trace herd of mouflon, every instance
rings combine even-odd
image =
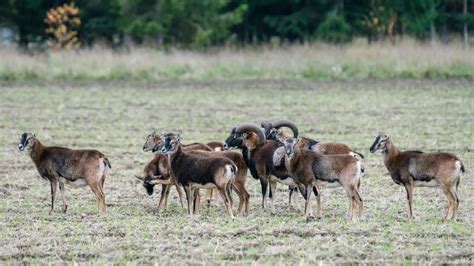
[[[161,194],[158,206],[159,210],[165,209],[170,190],[173,186],[177,190],[181,206],[184,207],[183,192],[186,197],[187,211],[190,216],[198,213],[200,202],[199,189],[207,189],[206,200],[210,201],[215,193],[219,194],[230,217],[234,217],[232,193],[236,193],[239,199],[237,210],[238,215],[247,215],[249,211],[249,194],[246,189],[247,171],[255,179],[260,181],[262,194],[261,205],[263,209],[269,208],[274,213],[273,199],[276,192],[277,182],[289,187],[289,207],[292,207],[292,193],[301,194],[305,200],[304,217],[308,219],[313,218],[312,197],[316,198],[316,217],[321,218],[320,194],[328,188],[343,187],[349,200],[348,215],[352,220],[358,220],[362,213],[363,201],[360,192],[361,179],[364,173],[364,167],[360,160],[365,157],[360,153],[353,150],[346,144],[331,142],[322,142],[309,138],[299,136],[297,126],[289,120],[282,119],[275,121],[263,121],[260,126],[248,123],[234,127],[225,142],[195,143],[181,143],[181,134],[169,132],[158,134],[154,132],[147,136],[143,151],[150,151],[154,153],[153,159],[146,164],[142,174],[134,176],[140,179],[148,194],[153,194],[155,185],[161,185]],[[461,177],[465,170],[461,160],[454,154],[441,152],[429,153],[418,151],[402,151],[397,148],[388,135],[378,134],[370,148],[370,153],[381,151],[384,164],[394,182],[406,189],[408,203],[408,220],[413,219],[413,188],[419,186],[440,187],[448,199],[448,205],[445,220],[455,219],[459,206],[459,200],[457,192]],[[65,196],[65,185],[78,186],[89,186],[97,197],[99,211],[106,212],[104,185],[107,173],[111,168],[111,164],[104,154],[96,150],[83,150],[43,145],[33,133],[23,133],[20,138],[19,151],[27,150],[41,177],[49,181],[51,186],[51,212],[53,212],[58,189],[62,200],[62,211],[66,212],[68,206]],[[282,126],[289,128],[293,134],[287,134],[281,130]],[[241,152],[229,151],[240,148]]]

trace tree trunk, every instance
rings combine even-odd
[[[431,44],[434,45],[436,41],[436,31],[435,26],[433,21],[431,21],[430,24],[430,32],[431,40]]]
[[[468,28],[466,19],[467,17],[467,0],[464,0],[463,3],[463,14],[465,19],[464,24],[463,30],[464,42],[464,46],[467,50],[469,44],[468,41]]]
[[[344,8],[344,0],[337,0],[336,3],[336,13],[339,14],[343,14]]]

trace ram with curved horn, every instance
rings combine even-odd
[[[320,142],[310,138],[300,137],[297,144],[298,148],[315,152],[322,155],[350,155],[355,156],[357,155],[364,159],[363,154],[352,150],[348,145],[342,143],[330,142]],[[298,128],[294,123],[286,119],[282,119],[272,122],[262,121],[262,127],[264,128],[267,139],[284,142],[289,136],[279,129],[282,127],[287,127],[291,129],[295,139],[298,135]],[[285,148],[282,146],[275,151],[273,161],[276,166],[284,165]],[[320,203],[321,199],[320,195],[315,188],[314,192],[317,200],[318,210],[320,210]],[[320,216],[320,211],[317,212]],[[307,196],[306,192],[303,193]]]
[[[287,119],[280,119],[272,122],[264,121],[262,123],[262,128],[264,128],[266,138],[269,139],[277,140],[276,136],[279,132],[281,138],[282,137],[287,137],[289,136],[283,133],[283,132],[278,130],[282,127],[286,127],[289,128],[292,132],[293,133],[293,137],[298,137],[299,133],[298,129],[295,123]]]
[[[290,136],[280,130],[281,127],[285,127],[289,128],[292,132],[294,138],[298,137],[299,133],[298,129],[295,123],[287,119],[280,119],[275,121],[261,121],[261,125],[265,135],[266,139],[270,139],[278,142],[283,135],[285,139]],[[290,186],[289,189],[289,200],[291,206],[291,201],[293,193],[296,189],[295,189]],[[284,165],[284,158],[280,154],[275,157],[278,157],[280,161],[277,165]],[[282,151],[282,148],[276,150]]]
[[[311,138],[301,137],[297,147],[307,149],[326,155],[339,155],[344,154],[357,155],[364,159],[364,155],[358,152],[353,150],[347,145],[342,143],[330,142],[320,142]],[[282,127],[287,127],[291,129],[293,133],[293,137],[296,138],[298,137],[298,129],[296,125],[292,122],[286,119],[281,119],[273,122],[262,122],[262,126],[265,131],[265,135],[267,139],[278,140],[284,140],[289,136],[279,129]]]
[[[248,160],[255,164],[255,170],[261,182],[262,188],[262,208],[265,208],[265,201],[267,188],[269,188],[269,195],[271,207],[271,211],[274,212],[273,195],[276,191],[276,187],[277,183],[280,183],[288,185],[292,187],[296,187],[296,184],[290,176],[289,176],[284,164],[279,166],[274,166],[273,161],[273,155],[276,149],[277,149],[283,145],[281,142],[272,140],[266,140],[263,130],[256,125],[247,123],[239,126],[235,129],[235,134],[242,134],[243,144],[247,150],[248,154]],[[290,207],[291,205],[291,197],[290,199]]]

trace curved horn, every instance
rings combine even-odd
[[[252,132],[256,133],[260,139],[261,143],[265,143],[266,141],[266,139],[264,133],[261,128],[260,128],[253,124],[247,123],[248,124],[243,124],[237,127],[236,129],[236,133],[239,133]]]
[[[271,123],[273,127],[278,129],[281,127],[287,127],[291,129],[295,138],[299,137],[298,136],[298,129],[296,125],[292,122],[289,120],[285,119],[282,119],[275,121]]]
[[[135,177],[136,178],[142,181],[144,181],[144,177],[142,176],[134,175]]]

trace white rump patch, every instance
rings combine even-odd
[[[229,180],[234,178],[235,177],[235,173],[232,172],[232,165],[227,164],[225,167],[225,172],[223,178],[224,176],[224,178]],[[237,172],[237,167],[236,170]]]
[[[223,151],[222,148],[218,147],[216,147],[215,146],[214,151]]]
[[[273,156],[273,165],[276,166],[280,166],[283,160],[282,160],[285,155],[286,150],[284,146],[280,146],[282,147],[277,148],[274,153]]]
[[[361,162],[359,161],[357,161],[357,179],[360,179],[363,175]],[[355,158],[355,155],[354,156]]]
[[[460,161],[456,161],[455,163],[456,171],[460,176],[462,173],[461,169],[462,163]]]

